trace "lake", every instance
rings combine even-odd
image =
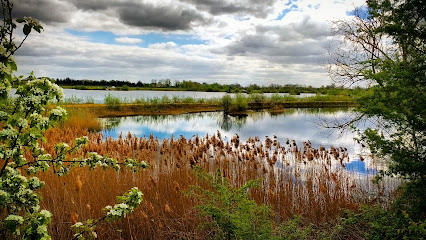
[[[217,98],[221,98],[228,93],[222,92],[204,92],[182,91],[116,91],[94,90],[84,90],[68,89],[64,89],[65,99],[74,97],[83,99],[84,100],[88,98],[93,99],[95,103],[103,103],[106,95],[110,94],[113,96],[118,97],[125,100],[132,100],[144,98],[162,98],[164,95],[171,99],[175,96],[182,98],[186,97],[190,97],[196,99],[204,98],[206,99]],[[302,93],[299,95],[294,95],[297,97],[304,97],[315,96],[315,94],[309,93]],[[273,93],[265,93],[264,96],[271,96]],[[287,93],[280,93],[280,95],[290,95]],[[236,94],[230,94],[232,96]]]
[[[268,135],[271,139],[276,137],[279,142],[283,144],[288,140],[295,140],[299,146],[304,142],[310,141],[313,147],[318,148],[322,146],[329,148],[330,146],[346,148],[349,154],[349,161],[346,165],[346,169],[355,171],[364,174],[375,174],[377,169],[383,168],[383,164],[379,164],[368,157],[369,153],[367,149],[362,147],[354,141],[355,134],[351,132],[346,132],[342,134],[319,126],[325,121],[329,122],[349,120],[353,117],[354,113],[348,109],[289,109],[282,113],[278,114],[274,114],[267,112],[253,112],[245,115],[231,116],[223,114],[223,112],[211,112],[174,115],[146,116],[136,116],[112,118],[103,118],[101,121],[104,127],[103,133],[104,137],[118,138],[121,133],[124,137],[129,133],[138,137],[149,137],[151,134],[158,139],[171,138],[172,135],[176,139],[183,135],[187,140],[196,136],[203,137],[207,135],[211,136],[219,131],[225,141],[229,141],[234,135],[238,134],[241,140],[245,141],[250,137],[258,136],[262,142]],[[360,161],[360,155],[362,155],[365,161]],[[366,126],[360,126],[362,129]]]

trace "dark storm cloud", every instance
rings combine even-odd
[[[39,20],[45,23],[63,23],[67,22],[70,17],[75,9],[73,5],[63,1],[51,0],[20,0],[13,2],[13,14],[15,18],[22,18],[26,16],[30,16]]]
[[[246,14],[253,15],[257,17],[265,17],[272,9],[273,5],[277,0],[261,0],[263,1],[255,0],[243,0],[237,1],[215,0],[181,0],[179,1],[191,3],[195,5],[197,9],[201,10],[206,11],[214,15],[231,14]]]
[[[108,10],[117,14],[118,17],[121,22],[127,25],[138,27],[142,27],[155,28],[167,31],[182,30],[191,29],[192,25],[196,24],[205,23],[206,21],[200,13],[187,7],[180,3],[175,4],[161,5],[162,4],[156,5],[142,2],[126,1],[121,1],[121,2],[109,0],[100,1],[92,0],[71,0],[72,3],[79,9],[87,11],[101,11]]]
[[[159,28],[163,30],[183,30],[190,29],[192,24],[204,22],[203,18],[200,14],[193,10],[189,9],[185,9],[180,6],[156,6],[149,4],[128,4],[130,5],[125,5],[118,8],[117,9],[120,19],[123,23],[133,26],[142,27],[148,27]]]
[[[98,11],[101,10],[106,10],[106,9],[114,4],[114,1],[108,0],[68,0],[71,2],[79,9],[86,10]]]

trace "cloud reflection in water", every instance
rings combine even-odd
[[[361,151],[361,147],[353,141],[355,135],[349,132],[341,136],[336,132],[332,132],[318,125],[323,120],[342,120],[350,118],[350,110],[305,109],[290,109],[280,114],[272,114],[268,112],[254,112],[246,115],[234,116],[225,115],[221,112],[212,112],[175,115],[145,116],[137,116],[102,119],[105,129],[102,134],[106,137],[118,138],[121,133],[125,136],[129,133],[138,137],[147,137],[151,134],[159,139],[184,136],[186,138],[190,138],[196,135],[204,138],[208,133],[209,137],[219,131],[225,140],[231,139],[235,134],[239,135],[241,140],[244,141],[251,137],[257,136],[263,141],[267,135],[271,138],[275,135],[280,143],[285,143],[287,138],[291,140],[295,140],[299,144],[305,141],[311,141],[313,147],[317,148],[322,145],[327,148],[331,146],[347,148],[350,158],[354,163],[350,165],[352,170],[363,174],[370,173],[371,169],[359,161],[358,155]]]

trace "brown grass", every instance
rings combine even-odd
[[[157,105],[143,104],[138,104],[124,103],[119,105],[119,108],[115,109],[108,106],[104,104],[75,104],[63,105],[67,110],[76,111],[87,111],[92,113],[98,117],[111,117],[124,116],[147,115],[153,115],[151,114],[162,115],[179,114],[197,112],[217,111],[222,108],[216,104],[204,103],[173,103]]]
[[[97,229],[99,239],[203,239],[211,237],[207,229],[198,229],[198,224],[206,220],[196,214],[194,206],[198,203],[182,194],[182,190],[187,189],[189,185],[200,184],[194,175],[193,168],[195,164],[212,173],[219,168],[234,186],[239,186],[252,179],[263,178],[263,188],[252,190],[251,195],[256,202],[269,205],[273,209],[275,225],[291,218],[295,214],[302,215],[307,222],[319,224],[332,221],[338,216],[342,208],[356,210],[360,204],[371,200],[364,185],[341,167],[348,159],[347,153],[342,149],[334,148],[313,148],[308,141],[301,147],[290,141],[282,145],[274,139],[267,139],[263,143],[256,137],[243,142],[236,136],[229,142],[222,141],[219,133],[213,136],[174,139],[168,139],[160,141],[152,136],[148,138],[138,138],[129,134],[114,140],[110,138],[106,139],[99,133],[87,131],[88,126],[94,126],[88,119],[90,115],[85,113],[81,115],[75,114],[61,126],[46,132],[47,143],[43,143],[45,150],[52,151],[53,144],[61,141],[71,143],[77,137],[88,135],[90,140],[89,145],[78,153],[95,152],[121,159],[129,157],[150,163],[150,168],[136,173],[123,169],[119,171],[97,169],[92,171],[86,168],[74,169],[69,175],[59,178],[52,173],[40,174],[40,178],[46,182],[46,186],[42,191],[42,207],[48,209],[55,215],[50,229],[53,239],[69,239],[73,235],[69,226],[78,221],[83,221],[89,218],[99,218],[102,214],[102,208],[115,203],[115,196],[122,194],[136,185],[144,194],[142,205],[132,214],[118,222],[101,224]],[[277,168],[277,162],[283,166]],[[363,184],[370,185],[367,180]]]

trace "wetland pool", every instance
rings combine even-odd
[[[140,137],[147,137],[152,136],[159,139],[184,137],[188,139],[198,136],[202,137],[215,135],[219,131],[224,141],[228,141],[234,136],[238,135],[242,142],[250,138],[259,137],[260,141],[264,141],[267,137],[276,139],[283,144],[288,140],[294,140],[299,146],[304,142],[310,141],[313,147],[318,148],[322,146],[327,148],[331,146],[348,149],[349,161],[346,165],[346,169],[362,174],[374,174],[384,165],[368,157],[369,153],[367,149],[362,147],[354,141],[355,133],[347,131],[342,134],[335,130],[323,128],[325,122],[332,123],[346,121],[353,118],[355,114],[351,109],[322,109],[290,109],[277,114],[264,111],[260,112],[253,112],[241,115],[226,115],[222,112],[208,112],[173,115],[143,116],[132,116],[100,119],[103,126],[103,137],[116,139],[130,134]],[[361,129],[369,126],[367,122],[359,126]],[[359,160],[362,155],[365,161]]]

